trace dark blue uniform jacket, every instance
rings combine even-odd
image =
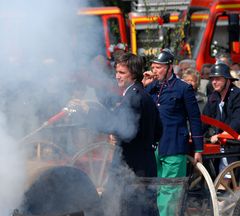
[[[156,163],[154,154],[154,150],[152,146],[156,144],[161,137],[162,129],[158,111],[150,95],[146,93],[143,87],[142,83],[137,82],[127,90],[125,96],[123,96],[121,101],[114,111],[115,121],[111,121],[111,125],[113,133],[119,138],[119,144],[121,148],[122,152],[122,158],[125,163],[132,169],[137,176],[152,177],[157,176]]]
[[[192,146],[194,151],[201,151],[203,148],[203,142],[202,129],[200,117],[200,113],[195,95],[192,86],[181,80],[177,78],[175,74],[173,74],[172,78],[163,84],[159,84],[159,81],[155,81],[148,86],[147,85],[146,91],[149,92],[152,97],[157,105],[160,115],[161,120],[163,127],[163,133],[159,145],[159,155],[165,156],[172,155],[181,154],[185,154],[189,153],[189,137],[188,120],[189,123],[192,141]]]

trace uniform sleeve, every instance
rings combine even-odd
[[[200,116],[200,112],[197,101],[195,96],[194,91],[191,85],[189,85],[185,88],[184,95],[184,102],[188,118],[190,127],[192,141],[193,143],[194,150],[198,152],[203,150],[203,140],[202,125]]]
[[[215,133],[216,135],[215,130],[215,129],[208,124],[202,123],[202,125],[204,137],[208,138],[214,135]],[[209,101],[209,97],[208,100],[205,106],[204,105],[203,113],[202,111],[203,115],[205,115],[210,117],[214,117],[211,114],[211,105]]]
[[[230,127],[239,133],[240,133],[240,93],[239,93],[233,98],[232,103],[232,108],[231,115],[232,117],[230,123]]]

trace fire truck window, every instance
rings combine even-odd
[[[186,36],[186,42],[189,43],[191,50],[192,54],[192,58],[195,59],[199,51],[201,40],[203,36],[203,34],[206,28],[206,24],[208,17],[209,11],[201,10],[202,11],[197,11],[191,14],[191,20],[186,22],[190,22],[190,26],[188,34]]]
[[[136,34],[137,39],[137,43],[138,53],[142,55],[147,55],[156,54],[161,47],[164,36],[164,30],[160,28],[154,28],[152,29],[149,28],[145,29],[137,29],[137,36]]]
[[[115,45],[121,42],[121,40],[119,28],[119,23],[117,18],[112,18],[108,19],[108,26],[110,38],[110,44],[115,44]]]
[[[93,58],[97,55],[105,55],[105,48],[104,31],[102,21],[100,17],[94,16],[83,16],[82,18],[78,20],[77,28],[75,28],[79,30],[74,32],[74,41],[76,49],[75,51],[81,53],[81,55],[90,56],[88,57]],[[80,55],[75,55],[78,56]]]
[[[226,16],[219,16],[216,22],[216,24],[214,30],[213,37],[211,43],[211,56],[214,57],[219,53],[226,52],[230,52],[229,41],[229,35],[228,22],[229,24],[228,17]]]
[[[232,13],[234,14],[229,14],[229,41],[231,48],[231,52],[239,54],[240,52],[240,30],[239,25],[240,27],[240,21],[239,14],[237,13]]]
[[[145,25],[137,25],[136,30],[136,36],[137,44],[138,54],[143,55],[157,55],[163,47],[170,47],[174,48],[175,46],[175,42],[174,37],[176,40],[176,32],[177,26],[173,24],[165,24],[161,26],[157,24],[152,24],[150,27],[148,24],[147,28]]]

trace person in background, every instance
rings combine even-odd
[[[228,53],[220,53],[220,54],[216,56],[216,62],[220,61],[221,62],[225,63],[227,66],[231,67],[232,66],[232,62],[231,55]]]
[[[199,91],[203,93],[207,96],[208,96],[212,93],[213,89],[212,85],[210,81],[209,76],[211,69],[211,68],[213,64],[207,63],[205,64],[203,64],[201,70],[200,75],[201,73],[201,82],[199,87]]]
[[[230,73],[230,67],[222,62],[216,62],[216,64],[212,67],[210,75],[210,79],[214,89],[213,93],[209,96],[206,104],[203,111],[203,114],[218,120],[228,125],[238,133],[240,133],[240,89],[232,83],[238,79],[232,77]],[[209,125],[204,124],[203,127],[205,137],[209,139],[213,143],[218,143],[218,134],[222,133],[222,130]],[[240,159],[239,157],[227,157],[220,160],[216,159],[215,162],[216,173],[218,173],[225,167],[232,162]],[[227,150],[239,152],[240,148],[235,146],[230,146]],[[221,150],[224,152],[224,149]]]
[[[211,69],[211,68],[213,65],[214,64],[207,63],[205,64],[203,64],[201,68],[201,73],[200,71],[201,75],[201,78],[204,79],[209,80],[209,76]]]
[[[188,68],[192,68],[194,69],[196,68],[196,64],[195,60],[191,59],[184,59],[180,61],[179,64],[180,70],[178,72],[178,78],[180,78],[181,80],[183,72],[187,70]]]
[[[236,71],[239,75],[240,73],[240,64],[237,62],[233,62],[231,66],[231,70]]]
[[[151,72],[144,73],[143,83],[146,87],[146,91],[151,95],[157,106],[159,111],[161,120],[163,127],[163,133],[157,149],[155,152],[157,161],[158,177],[161,178],[167,178],[182,177],[186,176],[187,156],[190,152],[189,138],[191,132],[192,145],[191,146],[194,153],[194,158],[195,162],[201,162],[202,158],[201,153],[203,149],[203,141],[202,128],[199,110],[193,87],[175,76],[173,69],[174,55],[170,49],[164,48],[157,57],[151,61]],[[157,203],[159,210],[161,216],[175,215],[177,206],[176,202],[180,193],[178,187],[162,186],[159,191]],[[189,133],[188,126],[188,122],[191,128]]]
[[[195,94],[198,104],[201,114],[207,100],[207,97],[203,93],[199,91],[199,88],[201,81],[200,75],[198,71],[194,69],[190,68],[183,73],[182,79],[188,83],[191,84],[194,90]]]
[[[231,72],[230,70],[231,75],[235,78],[239,80],[238,81],[234,81],[234,84],[238,87],[240,88],[240,80],[239,82],[240,76],[240,64],[236,62],[234,62],[231,66]]]

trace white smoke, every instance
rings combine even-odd
[[[96,62],[96,56],[101,55],[105,55],[103,28],[98,18],[90,18],[77,15],[78,10],[82,7],[87,6],[90,1],[76,0],[12,0],[10,1],[0,0],[0,94],[1,98],[0,117],[0,134],[1,138],[0,155],[0,216],[7,216],[21,203],[24,190],[24,185],[28,182],[26,162],[27,163],[26,153],[28,150],[23,148],[23,143],[19,144],[19,140],[37,128],[50,117],[60,111],[67,103],[72,98],[73,88],[77,87],[77,94],[83,99],[96,100],[95,92],[99,93],[99,86],[108,86],[112,81],[112,77],[107,76],[108,69],[99,65],[99,58]],[[60,129],[57,133],[58,139],[54,140],[61,148],[61,143],[66,144],[67,141]],[[91,137],[83,138],[85,135],[79,138],[80,142],[91,141]],[[48,139],[47,129],[40,138]],[[68,152],[74,153],[75,149],[67,149]],[[109,94],[106,90],[100,97]],[[92,79],[100,83],[91,82]],[[113,205],[118,204],[118,199]],[[121,131],[121,135],[124,135],[124,131]],[[73,79],[77,77],[77,81]],[[129,138],[129,134],[125,135]]]
[[[0,148],[0,192],[1,190],[0,197],[0,215],[6,216],[11,214],[13,210],[19,205],[24,191],[24,185],[26,178],[26,172],[25,155],[23,149],[18,145],[16,141],[11,138],[7,133],[5,129],[6,124],[4,115],[0,111],[0,135],[1,139]]]
[[[73,72],[78,70],[83,64],[87,65],[95,51],[99,41],[92,38],[84,28],[81,29],[81,24],[85,22],[84,19],[77,15],[78,10],[83,6],[87,6],[87,1],[55,0],[12,0],[10,1],[0,0],[0,94],[1,98],[0,117],[0,135],[1,139],[0,150],[0,216],[8,216],[21,203],[24,191],[24,186],[27,182],[26,149],[23,148],[23,144],[18,142],[21,138],[40,126],[42,122],[60,110],[69,99],[69,93],[66,87],[66,82],[71,79]],[[86,34],[92,44],[86,48]],[[97,37],[97,35],[92,34],[92,37]],[[48,107],[55,107],[51,109]]]

